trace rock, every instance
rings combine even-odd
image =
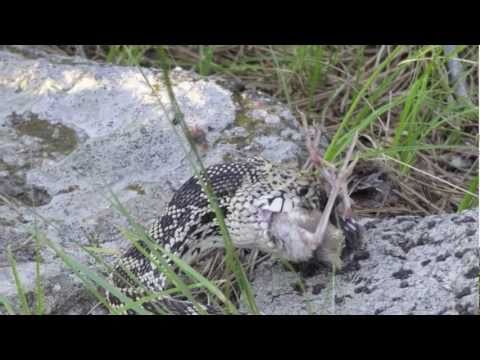
[[[315,276],[304,279],[307,290],[302,296],[292,288],[292,284],[298,283],[301,278],[300,274],[289,271],[277,261],[271,260],[260,265],[254,274],[253,287],[259,309],[265,314],[460,314],[479,314],[479,258],[478,209],[457,214],[437,215],[423,218],[403,216],[383,221],[363,219],[366,230],[363,253],[368,252],[368,256],[354,256],[342,271],[335,275],[334,288],[332,285],[333,275],[328,269],[319,270]]]
[[[35,247],[31,235],[35,222],[39,231],[80,262],[93,266],[91,259],[79,246],[85,246],[118,252],[130,243],[120,234],[120,229],[128,227],[128,221],[112,206],[109,191],[113,192],[137,222],[146,226],[160,213],[174,190],[193,174],[184,151],[185,142],[176,135],[164,111],[137,68],[94,63],[82,58],[65,57],[47,53],[40,47],[0,47],[0,223],[0,295],[12,300],[18,298],[6,253],[7,245],[11,246],[22,282],[27,291],[32,291],[35,283]],[[208,165],[251,155],[261,155],[273,161],[298,161],[302,137],[294,117],[284,105],[263,94],[249,90],[234,94],[213,78],[204,78],[192,72],[176,69],[171,74],[174,91],[187,123],[199,136],[204,164]],[[52,251],[44,248],[42,252],[41,276],[46,289],[47,313],[87,313],[96,301],[85,294],[78,278],[72,275]],[[158,70],[142,69],[158,92],[161,102],[168,104],[168,98]]]
[[[31,302],[35,282],[35,242],[31,235],[35,228],[82,264],[94,270],[96,265],[81,247],[86,246],[103,252],[116,253],[130,245],[120,232],[129,226],[126,218],[111,205],[110,194],[111,190],[134,219],[146,227],[160,213],[172,194],[193,173],[184,152],[184,143],[177,135],[137,68],[94,63],[84,59],[48,54],[40,47],[3,47],[0,52],[0,294],[18,306],[16,290],[5,249],[10,246],[15,257],[20,278]],[[342,273],[336,275],[334,294],[328,272],[306,279],[307,292],[299,296],[297,274],[286,271],[275,262],[266,263],[257,269],[254,285],[260,307],[265,313],[305,314],[309,306],[317,313],[385,314],[392,313],[478,313],[478,210],[456,215],[433,216],[428,218],[401,217],[390,220],[367,222],[366,248],[354,254]],[[277,162],[299,162],[304,154],[302,136],[295,119],[286,106],[261,93],[242,89],[236,94],[214,77],[205,78],[181,69],[175,69],[171,75],[177,99],[188,124],[198,135],[203,161],[207,165],[252,155],[260,155]],[[58,314],[98,314],[104,312],[80,281],[50,249],[43,247],[41,253],[41,276],[45,291],[46,312]],[[164,103],[168,103],[158,70],[142,69]]]

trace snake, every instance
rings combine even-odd
[[[175,264],[168,254],[172,254],[185,261],[191,261],[206,249],[224,246],[219,224],[202,183],[208,182],[217,200],[234,248],[254,249],[295,262],[305,261],[314,258],[319,249],[322,241],[313,237],[316,222],[329,197],[325,187],[312,172],[300,171],[292,166],[275,163],[258,156],[240,160],[215,164],[189,179],[178,188],[160,216],[155,219],[148,234],[153,243],[162,247],[164,264],[175,268]],[[131,245],[118,260],[108,278],[109,282],[127,298],[136,301],[152,293],[160,293],[172,287],[165,272],[155,259],[158,254],[141,239],[135,246]],[[191,315],[198,314],[199,310],[186,298],[178,296],[160,295],[141,305],[152,313]],[[353,218],[343,218],[333,211],[326,236],[341,238],[351,242],[358,240],[362,230]],[[111,292],[106,291],[108,304],[116,310],[125,303]],[[208,305],[201,305],[205,313],[217,314],[220,310]],[[126,314],[136,314],[134,310],[128,309]]]

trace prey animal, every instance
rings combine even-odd
[[[313,174],[280,164],[276,164],[259,157],[255,157],[234,162],[212,165],[199,175],[202,180],[195,176],[186,181],[176,192],[164,211],[150,228],[150,236],[154,243],[165,251],[190,263],[206,249],[224,246],[224,241],[220,234],[218,222],[202,183],[208,181],[217,199],[233,244],[237,248],[257,249],[294,262],[298,262],[316,258],[339,269],[342,264],[340,257],[343,247],[350,242],[358,241],[362,229],[352,217],[346,217],[336,210],[331,213],[330,220],[324,235],[319,239],[314,233],[328,198],[325,185]],[[111,283],[130,299],[138,300],[150,293],[158,293],[170,288],[164,268],[160,267],[151,248],[141,241],[137,246],[132,246],[119,260],[109,278]],[[187,300],[166,295],[161,295],[143,305],[155,314],[159,308],[168,313],[183,314],[195,314],[199,311]],[[119,298],[109,292],[108,299],[112,307],[119,307],[122,303]],[[164,263],[176,267],[170,257],[164,254]],[[217,313],[217,309],[204,305],[205,312]]]

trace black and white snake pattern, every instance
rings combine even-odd
[[[275,214],[290,214],[297,210],[308,211],[322,209],[326,202],[327,195],[314,176],[292,168],[273,163],[258,157],[240,161],[215,165],[208,168],[201,176],[210,183],[223,213],[230,236],[235,247],[257,249],[269,253],[273,253],[289,260],[300,261],[312,257],[315,249],[299,244],[288,244],[280,238],[273,235],[269,229]],[[197,178],[193,176],[177,190],[161,216],[152,224],[149,234],[152,240],[166,251],[186,260],[191,260],[203,250],[210,247],[219,247],[223,245],[223,239],[219,234],[219,229],[215,215],[209,204],[208,198]],[[130,299],[137,300],[149,293],[163,291],[170,288],[163,270],[157,268],[151,258],[152,254],[147,245],[139,243],[149,256],[146,256],[134,246],[130,247],[117,263],[108,280]],[[159,308],[166,313],[183,314],[196,314],[197,310],[186,300],[168,296],[162,296],[142,306],[155,314]],[[332,217],[332,221],[341,228],[347,239],[358,235],[356,223],[351,220],[336,220]],[[123,303],[111,293],[107,293],[107,299],[112,307],[118,307]],[[206,313],[216,313],[216,309],[205,306]],[[172,266],[172,261],[165,257],[167,264]]]

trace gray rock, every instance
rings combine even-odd
[[[84,245],[119,252],[130,244],[121,234],[119,229],[128,227],[128,222],[111,204],[108,191],[112,191],[139,224],[147,226],[161,211],[175,190],[193,173],[184,151],[186,142],[176,134],[164,111],[136,68],[99,64],[80,58],[63,57],[56,54],[46,54],[43,48],[17,46],[0,49],[0,295],[12,300],[18,298],[6,254],[6,246],[11,246],[24,287],[31,292],[35,283],[34,242],[31,235],[35,222],[39,231],[82,263],[91,264],[91,259],[79,248]],[[300,134],[295,119],[285,106],[258,92],[246,91],[237,96],[213,79],[176,68],[171,75],[175,94],[189,126],[198,129],[204,134],[208,147],[200,150],[205,165],[252,155],[261,155],[275,161],[296,160],[301,136],[292,141],[292,134]],[[47,312],[62,313],[87,313],[94,302],[83,295],[79,280],[70,273],[51,250],[43,248],[41,274],[47,293]],[[161,81],[161,73],[156,70],[142,69],[148,79],[158,90],[160,99],[168,105],[168,98]],[[255,142],[257,131],[262,137]]]
[[[478,209],[457,214],[429,216],[424,218],[402,216],[383,221],[363,219],[367,230],[362,249],[353,255],[347,262],[345,269],[335,275],[325,268],[318,270],[316,275],[305,279],[298,272],[290,272],[277,260],[271,260],[259,266],[254,274],[253,287],[259,308],[265,314],[479,314],[479,258]]]
[[[17,295],[5,248],[10,246],[16,259],[18,272],[31,301],[35,282],[35,243],[31,235],[34,227],[80,262],[94,269],[95,265],[80,246],[85,246],[118,253],[129,245],[120,230],[129,226],[127,220],[112,205],[109,196],[111,190],[136,221],[147,227],[160,212],[173,193],[193,172],[184,152],[185,144],[176,134],[137,68],[97,64],[81,58],[70,58],[45,53],[42,48],[9,47],[0,49],[0,295],[17,304]],[[382,222],[370,221],[365,252],[356,254],[350,265],[354,270],[335,276],[335,295],[331,290],[331,277],[326,273],[307,280],[307,294],[298,296],[298,275],[285,271],[275,262],[259,267],[254,285],[260,307],[267,313],[305,313],[308,303],[318,313],[472,313],[478,310],[478,211],[463,214],[433,217],[427,219],[399,218]],[[177,68],[171,75],[175,93],[188,125],[204,132],[208,148],[201,150],[205,165],[252,155],[260,155],[274,161],[299,162],[303,156],[302,135],[292,114],[283,104],[263,94],[248,90],[238,96],[214,78],[205,78]],[[51,250],[44,247],[41,252],[41,277],[45,288],[47,313],[71,314],[102,313],[95,300],[83,287],[80,281]],[[145,74],[158,90],[162,101],[167,100],[159,71],[144,69]]]

